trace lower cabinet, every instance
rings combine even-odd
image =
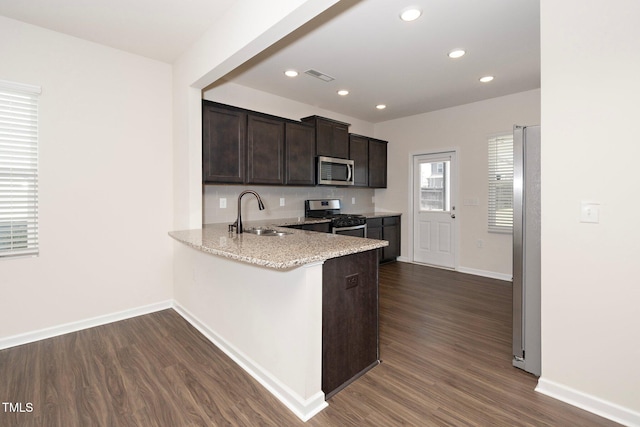
[[[378,253],[374,250],[326,260],[323,266],[323,297],[322,330],[323,328],[322,389],[328,399],[365,372],[379,363],[378,334]]]
[[[367,237],[374,239],[385,240],[389,242],[389,246],[379,249],[379,259],[380,263],[384,263],[394,261],[400,256],[400,216],[391,216],[387,217],[379,217],[367,219]]]

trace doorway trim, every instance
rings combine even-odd
[[[414,213],[415,193],[413,190],[415,167],[415,158],[419,156],[426,156],[443,154],[448,153],[454,153],[456,160],[455,170],[453,174],[454,182],[452,186],[455,196],[456,217],[460,218],[461,211],[459,207],[460,195],[459,189],[461,157],[459,148],[456,147],[452,148],[444,148],[431,151],[419,151],[409,152],[408,160],[409,166],[407,188],[409,194],[407,207],[408,219],[408,246],[409,254],[408,261],[415,264],[422,265],[427,265],[414,262],[414,243],[416,230],[414,228]],[[453,221],[454,233],[453,245],[454,251],[454,264],[452,268],[432,265],[434,267],[457,271],[459,270],[460,230],[459,221]]]

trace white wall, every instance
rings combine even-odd
[[[459,268],[497,277],[510,279],[512,271],[511,246],[511,235],[487,233],[488,168],[487,138],[495,133],[512,132],[514,124],[525,125],[540,124],[540,89],[516,94],[381,123],[375,125],[375,137],[389,141],[388,154],[388,189],[376,190],[376,209],[402,212],[402,257],[412,259],[412,242],[410,218],[412,155],[457,149],[458,155],[459,198],[456,207],[456,219],[459,225]],[[464,205],[464,199],[478,199],[479,205]],[[482,240],[482,247],[478,247],[477,240]]]
[[[637,174],[640,145],[636,139],[634,126],[640,116],[640,105],[637,98],[640,93],[640,62],[638,54],[640,3],[636,0],[595,1],[567,0],[541,0],[542,68],[542,369],[541,390],[590,408],[605,407],[602,411],[617,414],[629,425],[640,425],[640,371],[636,363],[640,357],[639,318],[640,291],[637,264],[640,251],[639,200],[635,197],[639,180]],[[600,224],[588,224],[579,222],[581,200],[600,202]]]
[[[5,18],[0,16],[0,79],[42,86],[39,108],[39,186],[40,256],[31,258],[0,260],[0,339],[169,300],[172,294],[172,241],[167,235],[172,223],[171,200],[171,69],[169,65],[140,57]]]
[[[296,120],[313,115],[317,115],[348,123],[350,124],[349,132],[370,136],[373,136],[374,124],[342,114],[319,108],[313,105],[299,102],[265,92],[228,82],[207,89],[203,93],[203,99],[218,102],[290,119]]]

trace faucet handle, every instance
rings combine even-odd
[[[228,225],[228,229],[229,233],[233,233],[234,229],[235,228],[237,227],[236,223],[233,223]]]

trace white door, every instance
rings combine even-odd
[[[415,262],[428,264],[441,267],[455,268],[456,250],[455,202],[456,176],[456,159],[455,152],[447,152],[434,154],[414,156],[413,165],[413,258]]]

